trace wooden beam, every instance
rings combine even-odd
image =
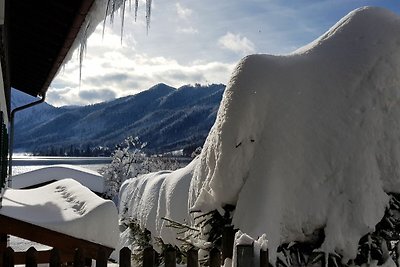
[[[26,222],[0,214],[0,234],[8,234],[29,240],[59,249],[62,256],[64,254],[73,255],[76,248],[84,250],[86,256],[92,259],[96,259],[99,249],[105,249],[107,259],[114,249],[106,246],[89,241],[77,238]]]

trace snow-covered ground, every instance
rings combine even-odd
[[[253,55],[244,58],[237,66],[226,89],[215,123],[207,139],[200,157],[180,173],[185,181],[182,190],[187,187],[187,179],[192,181],[187,191],[163,191],[171,175],[173,181],[179,181],[179,172],[150,174],[128,182],[122,194],[122,201],[130,204],[128,213],[156,236],[161,236],[173,244],[172,235],[163,232],[161,217],[169,210],[182,211],[175,220],[185,222],[188,207],[205,212],[216,210],[222,211],[226,204],[236,205],[232,224],[255,239],[266,233],[271,259],[275,260],[277,247],[283,243],[309,240],[315,230],[324,229],[325,237],[321,250],[330,253],[340,253],[344,260],[356,257],[359,239],[373,230],[384,214],[389,198],[387,192],[400,192],[400,145],[398,136],[400,125],[400,17],[387,10],[379,8],[360,8],[350,13],[317,40],[287,56]],[[173,201],[177,192],[189,197],[189,204]]]

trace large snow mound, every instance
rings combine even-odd
[[[112,201],[100,198],[86,187],[72,179],[64,179],[39,188],[22,190],[7,188],[3,196],[2,208],[0,210],[0,214],[27,222],[78,238],[87,240],[113,248],[115,248],[119,240],[118,217],[117,209]]]
[[[134,219],[142,228],[150,231],[153,237],[160,237],[164,243],[178,246],[182,244],[177,238],[182,236],[179,229],[168,227],[170,223],[162,218],[166,218],[181,223],[189,223],[188,198],[189,186],[193,175],[193,171],[198,161],[194,159],[190,164],[183,168],[173,171],[164,171],[147,174],[126,180],[121,187],[120,192],[120,197],[121,201],[119,205],[120,215],[126,219]]]
[[[253,55],[244,58],[237,66],[226,89],[215,123],[207,139],[192,181],[190,192],[190,205],[205,212],[229,204],[236,205],[233,220],[234,225],[254,238],[266,233],[273,260],[277,246],[285,242],[307,240],[314,230],[324,228],[326,237],[321,248],[327,252],[338,252],[346,258],[356,257],[359,238],[374,230],[374,226],[381,220],[388,202],[387,192],[400,192],[400,17],[386,9],[369,7],[354,10],[313,43],[287,56]]]
[[[30,187],[52,181],[56,180],[60,180],[68,178],[72,178],[93,191],[99,193],[104,193],[104,180],[103,176],[96,172],[88,169],[77,166],[69,165],[54,165],[23,173],[12,176],[12,188],[18,189]]]

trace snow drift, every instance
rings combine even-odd
[[[0,214],[27,222],[78,238],[87,240],[113,248],[118,244],[119,237],[118,226],[118,217],[117,210],[113,202],[109,200],[104,200],[76,181],[72,179],[64,179],[39,188],[22,190],[7,188],[3,196],[3,205],[0,210]]]
[[[325,238],[322,249],[327,252],[338,252],[346,258],[354,258],[357,253],[358,241],[363,235],[374,230],[374,226],[381,220],[388,202],[387,192],[400,192],[400,17],[389,11],[379,8],[360,8],[347,15],[326,33],[311,44],[287,56],[253,55],[244,58],[237,66],[226,89],[215,123],[206,141],[192,180],[190,191],[190,206],[205,212],[214,209],[220,210],[226,203],[236,205],[233,220],[234,225],[254,238],[266,233],[273,261],[277,246],[285,242],[307,240],[315,229],[324,228]]]

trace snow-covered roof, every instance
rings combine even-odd
[[[7,188],[3,196],[2,208],[0,210],[0,214],[59,232],[74,237],[94,242],[108,247],[115,248],[119,241],[118,218],[117,209],[112,201],[102,199],[88,189],[73,179],[64,179],[39,188],[22,190]]]
[[[227,204],[236,205],[233,220],[234,225],[255,238],[266,232],[272,260],[277,247],[285,242],[306,240],[316,229],[323,228],[326,234],[322,249],[328,252],[340,252],[345,258],[354,258],[357,252],[358,242],[362,236],[374,230],[375,226],[382,218],[389,199],[386,192],[400,192],[400,95],[400,17],[386,9],[369,7],[355,10],[340,21],[325,34],[310,45],[288,56],[252,55],[244,58],[237,66],[227,87],[214,125],[206,141],[191,184],[190,203],[193,209],[206,211],[220,208]]]
[[[37,185],[43,184],[45,183],[68,178],[71,178],[77,181],[91,190],[98,193],[104,193],[104,178],[98,173],[94,171],[84,168],[78,166],[70,165],[54,165],[23,173],[12,176],[12,188],[18,189],[31,187]]]

